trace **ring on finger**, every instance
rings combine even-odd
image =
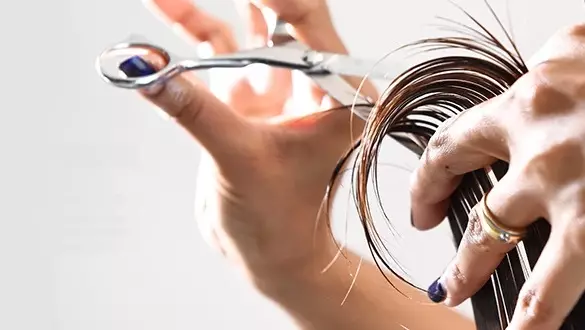
[[[516,244],[522,240],[526,234],[526,229],[517,229],[508,227],[501,223],[489,208],[488,208],[486,200],[489,192],[485,194],[480,202],[481,208],[480,216],[482,229],[485,232],[491,237],[499,241],[510,244]]]

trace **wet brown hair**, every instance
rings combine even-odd
[[[361,138],[339,162],[330,183],[332,188],[351,155],[357,154],[352,173],[353,186],[358,213],[363,226],[368,244],[377,265],[381,271],[388,270],[400,279],[405,280],[393,270],[386,258],[393,256],[385,246],[372,220],[371,208],[368,191],[368,180],[373,177],[375,197],[383,210],[377,184],[377,168],[379,151],[384,137],[390,136],[399,141],[420,157],[441,122],[507,91],[528,69],[514,42],[489,4],[485,1],[487,7],[504,33],[508,47],[466,11],[459,8],[472,24],[468,25],[444,18],[459,35],[425,39],[403,46],[430,52],[437,50],[452,50],[463,51],[461,55],[438,56],[414,65],[393,80],[378,102],[374,106]],[[533,268],[542,251],[550,233],[550,225],[543,219],[539,219],[529,230],[528,235],[519,246],[509,252],[488,281],[471,299],[478,330],[505,329],[511,320],[520,290],[527,277],[525,270]],[[488,175],[488,168],[466,174],[451,200],[448,217],[455,243],[458,247],[468,222],[468,214],[471,209],[494,184]],[[561,329],[585,329],[585,312],[585,301],[583,297],[565,321]],[[499,160],[490,167],[498,180],[506,174],[508,164]],[[332,192],[329,188],[327,200]]]

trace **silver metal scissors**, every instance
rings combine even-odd
[[[293,38],[286,30],[286,22],[278,20],[267,47],[249,49],[230,54],[197,59],[185,59],[174,56],[162,48],[154,45],[139,36],[132,36],[127,40],[111,47],[100,54],[97,61],[98,74],[108,83],[121,88],[134,89],[146,88],[166,81],[185,71],[210,69],[215,68],[239,68],[254,64],[264,64],[270,66],[299,70],[307,75],[333,99],[344,105],[355,105],[354,112],[363,119],[367,119],[371,108],[358,110],[360,104],[373,105],[373,101],[359,94],[356,89],[344,80],[342,76],[352,76],[356,77],[388,80],[395,76],[396,67],[390,70],[386,67],[382,67],[378,62],[358,59],[347,55],[315,51],[305,46]],[[166,66],[157,72],[148,76],[132,77],[125,76],[118,69],[119,59],[153,52],[165,60]]]

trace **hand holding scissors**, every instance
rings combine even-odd
[[[356,141],[364,122],[354,117],[348,108],[355,104],[357,109],[369,110],[377,94],[359,95],[355,92],[363,78],[375,68],[375,62],[360,61],[333,49],[331,53],[314,50],[311,45],[300,43],[286,33],[283,25],[277,25],[266,47],[237,52],[227,26],[189,3],[175,0],[158,0],[154,4],[171,22],[180,24],[195,39],[210,42],[216,53],[213,57],[202,59],[177,59],[161,48],[136,38],[116,45],[100,55],[98,70],[101,76],[114,86],[139,90],[148,100],[164,110],[201,144],[209,158],[204,167],[205,187],[200,186],[199,221],[207,238],[230,258],[235,260],[256,276],[272,280],[284,280],[271,275],[285,265],[301,269],[312,266],[312,259],[334,258],[329,254],[337,248],[330,239],[323,220],[314,231],[326,186],[337,163]],[[254,95],[244,83],[236,86],[228,104],[221,101],[186,71],[220,67],[239,68],[255,63],[267,64],[277,69],[273,83],[281,90],[272,91],[268,102],[260,95]],[[338,103],[346,105],[345,110],[318,110],[307,115],[287,117],[280,116],[284,101],[290,94],[289,82],[280,81],[290,69],[302,71]],[[343,46],[325,10],[314,13],[320,16],[311,20],[313,25],[301,25],[296,31],[297,38],[311,41],[312,36]],[[257,8],[252,6],[256,26],[265,24]],[[286,8],[294,7],[295,1],[272,1]],[[357,77],[352,84],[336,73]],[[254,112],[253,107],[265,110]],[[315,241],[318,246],[306,243]],[[261,248],[254,242],[262,242]],[[364,118],[368,112],[361,112]]]
[[[338,255],[338,245],[330,236],[323,200],[329,182],[344,155],[354,146],[365,124],[357,117],[366,118],[377,96],[374,87],[366,81],[360,89],[364,76],[392,77],[394,69],[349,57],[334,28],[324,0],[263,0],[277,15],[289,21],[295,39],[286,33],[283,25],[277,25],[267,47],[238,52],[229,27],[184,0],[155,0],[155,8],[197,40],[211,43],[216,54],[212,58],[179,60],[160,48],[138,39],[119,44],[102,55],[98,71],[106,81],[118,87],[140,89],[146,99],[163,109],[200,143],[204,150],[198,183],[197,220],[207,240],[243,270],[261,292],[287,308],[299,323],[311,328],[390,329],[401,323],[410,328],[430,328],[442,319],[453,329],[470,329],[472,324],[455,312],[440,307],[420,305],[416,300],[405,299],[390,288],[376,266],[346,251],[346,259]],[[253,63],[271,64],[274,89],[262,94],[255,94],[245,80],[232,86],[227,100],[220,100],[186,71],[217,67],[241,67]],[[319,88],[311,88],[318,105],[325,94],[337,102],[332,109],[315,109],[307,115],[282,116],[283,105],[290,94],[290,68],[305,73]],[[265,24],[258,10],[251,7],[257,27]],[[119,55],[122,60],[109,67],[108,54]],[[358,266],[361,271],[359,278],[352,276]],[[352,282],[356,285],[344,301]],[[409,312],[414,306],[418,309],[416,315]],[[122,68],[125,75],[117,73]]]

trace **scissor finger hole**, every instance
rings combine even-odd
[[[137,43],[124,43],[115,46],[103,52],[98,59],[98,70],[103,78],[117,85],[130,88],[137,88],[154,81],[157,72],[168,67],[171,61],[170,55],[162,49],[152,45]],[[122,70],[123,66],[136,56],[148,63],[154,70],[147,70],[139,71],[133,74],[128,74],[128,70]],[[153,76],[151,81],[147,76]]]

